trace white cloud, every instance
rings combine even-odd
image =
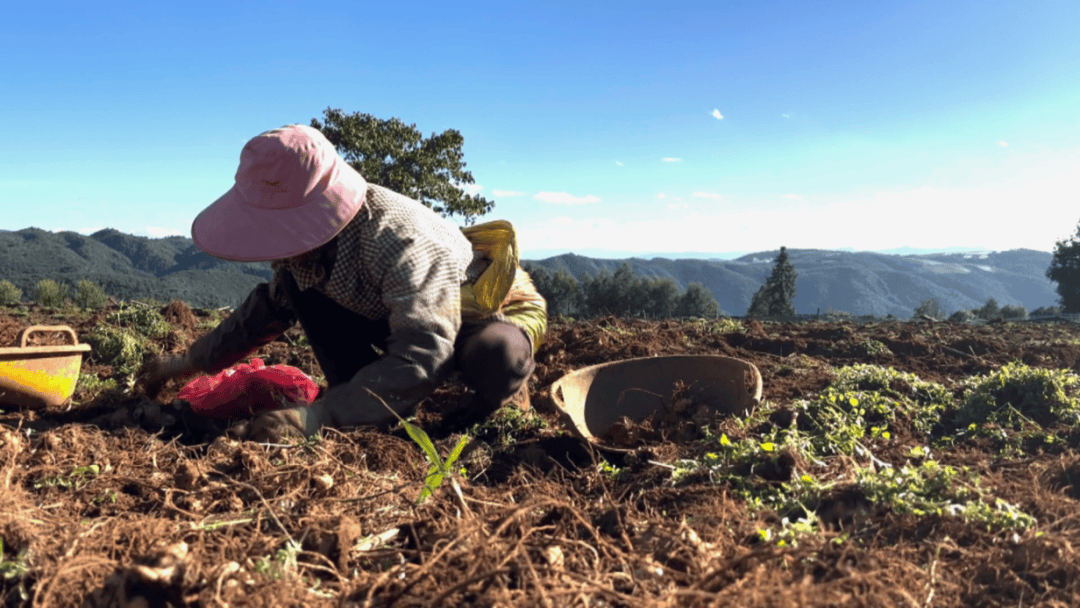
[[[666,206],[677,204],[668,192],[661,201],[654,190],[653,208],[627,206],[625,213],[576,215],[573,219],[543,219],[517,224],[520,242],[529,242],[528,248],[576,251],[587,245],[598,249],[655,251],[759,251],[784,245],[793,248],[877,250],[903,246],[927,248],[957,246],[985,247],[1000,250],[1023,248],[1051,251],[1056,239],[1070,236],[1076,227],[1075,202],[1080,196],[1080,185],[1074,176],[1080,163],[1080,146],[1035,153],[1014,153],[997,161],[984,180],[971,187],[900,187],[888,190],[807,194],[798,206],[776,194],[753,196],[724,194],[724,205],[690,205],[688,209],[668,212]],[[1009,209],[1030,200],[1041,200],[1040,214],[974,214],[971,209]],[[889,211],[889,230],[880,231],[880,210]],[[723,231],[724,239],[717,241],[718,230]],[[608,203],[621,203],[613,196]]]
[[[674,196],[666,194],[662,192],[657,194],[657,199],[662,200],[670,199],[676,201],[683,201],[682,197]]]
[[[718,193],[698,191],[691,194],[691,197],[696,198],[706,198],[714,200],[720,200],[724,197]]]
[[[718,109],[714,109],[712,113],[710,114],[718,120],[722,120],[723,118],[722,114],[720,113]]]
[[[88,236],[96,232],[105,228],[104,226],[97,226],[99,227],[87,228],[80,228],[74,231],[85,236]]]
[[[615,163],[619,166],[624,166],[624,164],[619,161],[615,161]]]
[[[681,158],[670,157],[666,157],[661,160],[664,162],[681,162]]]
[[[666,206],[668,210],[674,210],[689,207],[689,204],[684,202],[681,203],[675,202],[671,203],[668,203]]]
[[[494,189],[492,192],[494,196],[503,196],[507,197],[523,195],[525,193],[516,191]]]
[[[792,193],[788,193],[790,194],[783,194],[782,198],[790,200],[794,200],[798,201],[803,199],[804,198],[800,195]]]
[[[153,226],[147,226],[142,229],[152,238],[162,238],[170,236],[191,236],[186,230],[180,230],[172,228],[165,228]]]
[[[482,189],[483,191],[483,186],[478,184],[457,184],[458,187],[463,189],[467,194],[472,195],[478,194]]]
[[[1004,147],[1008,147],[1009,144],[1005,141],[1003,140],[1001,140],[997,142],[999,146]]]
[[[594,195],[578,196],[574,196],[565,192],[539,192],[532,198],[543,202],[559,204],[577,204],[596,203],[602,200]]]
[[[790,118],[790,115],[785,113],[780,115],[784,118],[786,119]]]

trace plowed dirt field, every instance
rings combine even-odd
[[[991,373],[1016,360],[1034,368],[1076,370],[1080,362],[1080,326],[1065,323],[972,325],[921,322],[853,323],[749,323],[732,327],[712,321],[601,320],[551,323],[530,388],[532,412],[503,409],[485,424],[466,427],[451,413],[466,391],[452,381],[422,404],[417,419],[445,456],[465,431],[472,439],[455,486],[447,481],[420,506],[416,501],[428,467],[423,453],[404,431],[327,430],[320,441],[275,445],[231,440],[222,424],[196,417],[175,396],[181,386],[173,381],[154,403],[126,390],[124,376],[93,353],[84,359],[82,380],[70,405],[38,411],[0,405],[0,605],[13,606],[805,606],[1080,606],[1080,435],[1072,424],[1031,421],[1020,427],[948,427],[964,397],[964,380]],[[595,363],[668,354],[719,354],[749,360],[763,373],[764,402],[747,420],[716,420],[693,442],[654,441],[625,453],[591,449],[565,431],[551,405],[550,386],[565,373]],[[848,449],[809,446],[820,422],[803,405],[828,393],[840,370],[858,363],[889,367],[944,386],[951,402],[932,431],[911,416],[869,415]],[[48,312],[33,305],[0,309],[0,346],[12,346],[18,329],[33,324],[69,324],[81,338],[107,322],[113,307],[86,314]],[[172,330],[154,341],[161,352],[181,352],[214,324],[213,317],[175,302],[162,310]],[[321,381],[319,366],[297,328],[253,354],[270,364],[291,364]],[[910,376],[878,392],[889,403],[920,395]],[[117,388],[92,388],[92,379],[119,379]]]

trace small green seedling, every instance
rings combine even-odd
[[[429,460],[429,470],[425,480],[425,484],[416,503],[421,503],[438,489],[446,475],[454,471],[453,466],[461,454],[469,439],[468,435],[463,435],[445,462],[439,456],[434,444],[423,429],[408,422],[390,407],[370,389],[365,389],[399,420],[415,443],[424,451]]]
[[[27,562],[27,553],[24,549],[12,560],[6,560],[3,555],[3,539],[0,537],[0,577],[4,580],[8,580],[20,578],[26,575],[29,570],[29,566]]]
[[[87,466],[76,467],[66,476],[56,476],[46,477],[39,480],[34,484],[34,489],[40,489],[46,487],[55,486],[67,488],[78,489],[86,485],[100,474],[100,466],[96,464],[92,464]]]

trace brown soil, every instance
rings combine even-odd
[[[124,392],[124,387],[92,398],[80,388],[69,407],[20,411],[0,406],[0,604],[7,606],[306,606],[310,605],[403,606],[1067,606],[1080,604],[1080,456],[1072,446],[1018,460],[995,460],[993,450],[971,445],[935,455],[940,462],[978,471],[984,488],[1039,519],[1036,530],[996,531],[957,518],[898,515],[841,486],[818,511],[831,528],[792,547],[760,542],[757,529],[779,519],[768,513],[753,516],[728,488],[697,477],[674,483],[665,464],[701,455],[698,443],[651,442],[645,459],[596,454],[563,431],[550,405],[549,385],[568,371],[608,360],[668,354],[720,354],[752,361],[762,372],[765,394],[782,425],[786,404],[827,387],[833,367],[865,362],[887,365],[950,386],[1018,359],[1032,366],[1079,369],[1080,327],[1060,324],[967,325],[892,322],[859,326],[848,323],[755,324],[745,333],[715,333],[693,322],[604,319],[552,326],[538,357],[529,397],[548,427],[517,432],[515,442],[470,448],[458,494],[447,482],[423,505],[414,504],[427,467],[422,453],[403,432],[327,431],[319,444],[271,446],[231,440],[217,424],[200,419],[174,398],[181,383],[169,383],[156,403]],[[445,454],[459,438],[454,420],[439,413],[454,408],[466,391],[452,382],[423,402],[418,419]],[[0,345],[11,345],[18,330],[30,324],[67,324],[83,337],[105,318],[106,309],[81,318],[60,316],[32,307],[24,317],[0,308]],[[310,349],[292,344],[303,334],[295,329],[251,355],[322,377]],[[205,313],[174,303],[165,311],[176,329],[159,343],[166,352],[180,352],[208,330],[195,328]],[[779,458],[772,469],[752,472],[779,481],[788,478],[795,463]],[[597,470],[601,455],[631,473],[613,480]],[[114,372],[89,354],[82,370],[105,380]],[[858,519],[858,533],[841,541],[844,523]],[[867,339],[886,345],[888,351],[867,355]],[[899,437],[895,450],[907,450],[915,440]]]

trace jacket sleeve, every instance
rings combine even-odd
[[[273,282],[258,284],[239,308],[235,310],[214,329],[194,342],[187,352],[192,364],[205,374],[216,374],[243,359],[262,346],[271,342],[295,324],[296,316],[289,304],[282,287],[280,273],[275,273]]]
[[[307,408],[299,408],[308,434],[313,434],[322,426],[378,425],[394,421],[394,415],[383,406],[379,399],[401,416],[407,415],[445,379],[451,368],[456,336],[460,328],[460,287],[464,272],[446,248],[421,237],[382,260],[371,272],[381,286],[382,303],[390,311],[389,320],[390,334],[385,355],[374,363],[363,368],[347,383],[325,391],[322,398]]]

